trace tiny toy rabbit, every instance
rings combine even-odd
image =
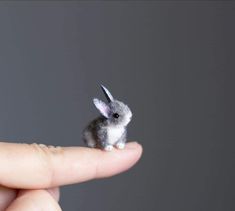
[[[110,151],[113,149],[113,145],[119,149],[123,149],[125,147],[127,130],[126,128],[132,117],[132,113],[128,106],[121,102],[113,98],[112,94],[101,84],[101,88],[105,95],[108,101],[107,104],[100,100],[95,98],[93,102],[98,110],[100,111],[101,115],[95,119],[87,126],[83,132],[83,137],[84,141],[87,145],[87,146],[92,148],[97,147],[105,150],[106,151]]]

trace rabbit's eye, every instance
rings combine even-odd
[[[113,116],[114,118],[118,118],[119,116],[119,114],[118,113],[114,113]]]

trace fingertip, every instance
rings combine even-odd
[[[143,149],[142,145],[137,142],[130,142],[126,144],[126,149],[134,150],[140,153],[141,155],[143,150]]]
[[[125,171],[129,169],[137,163],[141,156],[142,152],[142,147],[139,143],[135,142],[131,142],[127,143],[125,148],[121,150],[119,149],[114,149],[113,151],[109,152],[105,152],[105,150],[102,154],[102,157],[100,157],[96,170],[96,178],[108,177],[114,175],[118,174]]]
[[[126,149],[128,150],[132,150],[135,155],[136,160],[137,162],[140,158],[143,152],[143,148],[142,145],[137,142],[130,142],[126,145]]]
[[[137,142],[129,142],[127,145],[127,149],[133,151],[133,165],[138,162],[138,161],[141,157],[142,155],[143,149],[142,145]]]

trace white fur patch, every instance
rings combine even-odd
[[[107,142],[112,145],[114,145],[121,137],[124,132],[125,128],[123,127],[119,127],[111,126],[113,127],[108,127],[107,130]]]
[[[112,145],[109,145],[105,146],[104,150],[107,151],[112,151],[113,150],[113,146]]]
[[[125,147],[125,143],[120,142],[116,144],[116,147],[119,149],[124,149]]]

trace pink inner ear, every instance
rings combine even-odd
[[[105,103],[100,100],[96,99],[93,100],[93,101],[96,107],[101,113],[101,114],[107,118],[108,118],[110,109],[109,108]]]
[[[101,113],[106,117],[108,117],[109,111],[108,107],[106,105],[102,107],[102,112]]]

